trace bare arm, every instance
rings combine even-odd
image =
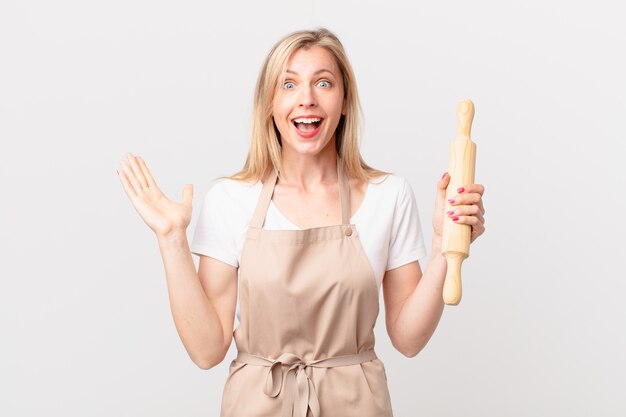
[[[129,152],[126,160],[121,160],[121,168],[117,172],[126,194],[136,210],[144,221],[156,234],[165,269],[170,305],[178,333],[191,359],[201,368],[208,369],[222,361],[231,343],[237,293],[237,268],[212,258],[201,256],[198,273],[196,272],[186,235],[186,230],[191,220],[193,192],[193,184],[187,184],[183,191],[183,199],[180,203],[167,198],[159,188],[143,158],[134,155]]]
[[[185,232],[178,231],[165,236],[158,236],[158,242],[165,269],[170,306],[177,331],[190,357],[197,366],[203,369],[208,369],[220,363],[224,358],[231,344],[237,293],[237,268],[207,256],[201,256],[198,272],[196,271]]]
[[[413,357],[422,350],[433,334],[440,320],[444,307],[442,296],[443,284],[447,268],[446,260],[441,253],[441,238],[434,238],[428,263],[423,275],[417,261],[399,267],[386,272],[383,282],[387,330],[393,345],[396,349],[408,357]]]
[[[386,272],[383,281],[387,331],[395,348],[408,357],[413,357],[423,349],[433,334],[441,318],[445,304],[442,296],[447,268],[447,261],[441,253],[445,194],[450,178],[446,172],[438,184],[438,193],[433,218],[433,227],[434,231],[430,256],[423,276],[418,262],[413,262]],[[453,196],[452,210],[448,214],[454,221],[472,226],[471,243],[484,232],[484,209],[482,201],[484,186],[480,184],[468,184],[457,190],[460,193]]]

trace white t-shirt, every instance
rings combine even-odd
[[[390,174],[371,181],[368,185],[363,201],[349,221],[356,227],[363,248],[374,272],[379,292],[386,271],[425,257],[426,252],[418,209],[411,186],[405,178],[394,174]],[[262,183],[251,184],[224,178],[215,181],[205,195],[190,248],[193,254],[209,256],[234,266],[238,267],[245,237],[262,189]],[[301,230],[284,216],[271,201],[269,205],[263,229],[275,229]]]

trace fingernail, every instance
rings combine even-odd
[[[456,190],[460,193],[461,193],[465,191],[464,187],[461,187]]]
[[[448,213],[446,214],[451,215],[455,212],[451,210],[451,211],[446,212]]]
[[[454,221],[458,221],[459,219],[460,218],[456,216],[451,219]]]
[[[452,204],[456,201],[454,199],[450,199],[448,200],[450,204]]]
[[[119,171],[117,170],[116,171],[116,172],[119,176]]]
[[[444,173],[441,178],[442,180],[444,178],[447,172],[444,172]]]

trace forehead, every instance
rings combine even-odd
[[[337,76],[340,76],[340,70],[333,55],[325,48],[318,46],[313,46],[308,49],[301,48],[295,51],[289,59],[287,63],[286,71],[291,74],[296,73],[301,76],[312,74],[321,69],[327,69]]]

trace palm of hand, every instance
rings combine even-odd
[[[185,205],[171,200],[166,196],[157,187],[153,190],[150,186],[140,194],[135,197],[135,207],[149,227],[158,235],[167,235],[175,229],[186,229],[191,219],[191,208]]]
[[[184,189],[182,203],[178,203],[170,199],[159,189],[143,159],[128,153],[128,161],[122,161],[122,170],[118,171],[125,191],[135,209],[150,228],[159,236],[166,236],[176,230],[186,230],[191,220],[192,207],[191,203],[192,199],[193,186],[189,183]]]

